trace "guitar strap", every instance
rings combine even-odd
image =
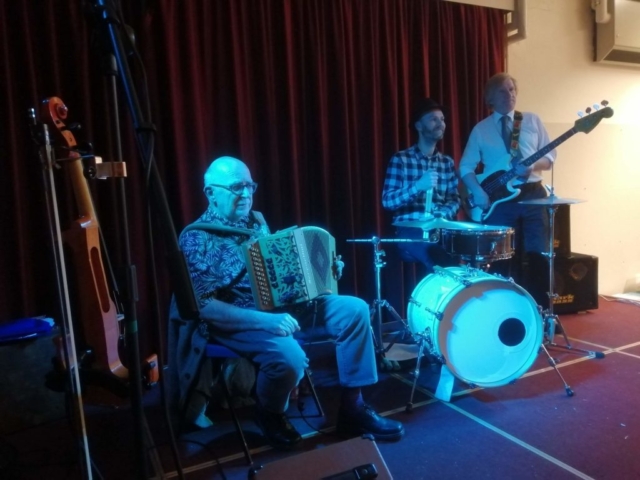
[[[513,127],[511,136],[510,151],[512,161],[520,154],[519,147],[519,139],[522,121],[523,119],[523,115],[520,111],[515,111],[514,116]]]
[[[512,167],[516,166],[522,158],[522,155],[519,149],[519,141],[521,126],[523,118],[523,114],[519,111],[515,111],[514,114],[513,128],[511,138],[510,148],[511,162]],[[528,177],[517,177],[521,183],[526,183]]]

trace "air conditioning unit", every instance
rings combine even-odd
[[[596,25],[596,35],[595,62],[632,66],[640,66],[640,0],[592,0],[592,7],[595,11]]]

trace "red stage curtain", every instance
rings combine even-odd
[[[178,230],[201,214],[207,205],[202,190],[202,174],[213,157],[235,155],[247,162],[260,186],[255,197],[255,208],[263,212],[274,230],[295,225],[316,225],[328,229],[336,238],[347,267],[339,289],[371,300],[373,296],[371,247],[346,243],[346,239],[391,235],[390,216],[381,209],[381,190],[387,161],[394,152],[410,145],[415,139],[407,123],[413,100],[429,95],[449,106],[447,134],[441,148],[458,160],[471,127],[486,114],[482,99],[483,82],[492,74],[503,69],[506,46],[502,11],[448,2],[417,0],[161,0],[142,2],[122,2],[125,17],[135,33],[136,44],[145,67],[152,118],[157,131],[155,154]],[[0,233],[0,321],[31,315],[56,315],[57,296],[51,259],[51,246],[43,192],[42,169],[29,136],[26,111],[48,96],[60,96],[69,108],[70,121],[81,122],[83,129],[74,133],[78,140],[92,141],[95,153],[109,160],[115,156],[116,118],[101,64],[105,60],[91,19],[76,0],[0,1],[0,110],[5,118],[0,133],[4,169],[0,179],[3,226]],[[145,187],[125,100],[119,102],[124,157],[128,164],[127,194],[133,261],[137,268],[142,342],[155,343],[150,333],[151,256],[158,260],[161,307],[165,309],[170,292],[161,241],[153,255],[146,246]],[[114,203],[117,197],[111,181],[94,181],[96,205],[115,269],[123,263],[122,230]],[[60,208],[68,219],[73,206],[67,184],[58,171]],[[384,275],[391,278],[401,272],[399,265],[390,265]],[[144,97],[139,67],[135,69],[139,94]],[[397,294],[398,302],[406,301],[406,289]]]

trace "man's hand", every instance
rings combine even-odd
[[[429,170],[415,183],[416,187],[420,190],[426,191],[428,189],[436,187],[438,180],[438,175],[436,171]]]
[[[263,329],[275,335],[282,336],[288,336],[300,330],[300,327],[296,319],[288,313],[269,313],[265,312],[265,322]]]
[[[525,166],[521,164],[519,164],[514,167],[515,172],[518,177],[527,178],[529,177],[533,170],[533,166]]]
[[[473,198],[473,204],[477,207],[483,210],[487,210],[490,205],[490,199],[486,192],[482,188],[478,188],[472,192]]]

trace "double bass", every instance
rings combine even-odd
[[[82,158],[74,135],[64,122],[68,115],[68,109],[59,97],[50,97],[42,102],[40,113],[42,119],[51,129],[57,153],[65,158],[62,166],[69,179],[75,200],[77,216],[68,229],[63,232],[63,239],[70,252],[74,269],[77,326],[81,331],[80,337],[86,349],[84,358],[80,365],[81,380],[88,387],[84,390],[87,395],[87,401],[98,403],[120,403],[128,393],[129,372],[120,359],[119,353],[120,339],[119,314],[111,297],[103,262],[99,225],[86,177]],[[148,386],[156,383],[158,379],[157,357],[153,355],[144,360],[145,381]]]

